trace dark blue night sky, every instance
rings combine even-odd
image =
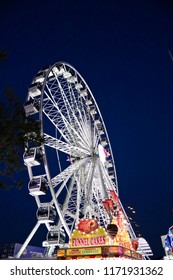
[[[1,1],[0,8],[0,49],[5,49],[9,55],[7,61],[0,64],[0,79],[1,87],[10,84],[24,104],[29,84],[37,71],[46,66],[59,61],[66,61],[75,67],[84,78],[89,86],[97,102],[103,117],[109,136],[115,160],[119,185],[120,197],[124,205],[132,204],[137,211],[136,218],[141,227],[141,231],[153,250],[155,258],[163,255],[160,236],[167,233],[168,229],[173,223],[173,78],[173,65],[169,52],[173,52],[173,6],[168,1],[140,0],[114,0],[86,1],[78,0],[20,1],[7,1]],[[33,197],[29,196],[26,184],[21,191],[15,189],[8,191],[0,190],[0,201],[1,205],[0,218],[0,243],[24,242],[36,222],[36,204]],[[31,242],[32,245],[40,245],[45,238],[46,232],[43,225]],[[23,172],[23,176],[28,180],[28,172]]]

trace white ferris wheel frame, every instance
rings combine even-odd
[[[58,219],[56,226],[57,230],[62,227],[69,238],[75,226],[78,222],[81,212],[84,217],[96,217],[102,226],[106,227],[110,219],[103,206],[102,201],[109,196],[109,191],[113,189],[118,196],[118,185],[115,165],[111,146],[106,128],[100,110],[90,89],[85,81],[76,69],[66,62],[58,62],[51,66],[38,72],[32,81],[31,86],[39,83],[41,86],[40,93],[31,96],[30,90],[26,100],[34,99],[40,102],[39,116],[39,120],[41,124],[41,134],[44,138],[44,143],[42,144],[43,158],[43,162],[45,173],[45,177],[47,178],[51,197],[49,204],[55,207]],[[48,148],[53,149],[57,156],[57,165],[60,171],[52,178],[50,168],[56,163],[48,161],[47,152]],[[43,222],[37,221],[35,226],[19,251],[16,257],[20,257],[23,251],[39,227]],[[61,153],[66,154],[69,158],[68,166],[62,170],[60,156]],[[136,237],[122,205],[121,206],[128,223],[128,229],[132,238]],[[52,132],[47,133],[46,129],[48,121],[55,130],[55,136]],[[27,167],[30,180],[34,177],[32,165]],[[42,205],[40,196],[34,196],[38,207]],[[65,189],[66,195],[61,206],[59,199]],[[48,221],[44,222],[49,232],[52,226]]]

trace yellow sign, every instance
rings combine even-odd
[[[66,252],[66,256],[78,256],[82,255],[80,256],[89,255],[97,255],[99,254],[100,256],[101,252],[101,247],[94,247],[92,248],[85,248],[71,249],[67,249]]]
[[[104,228],[100,227],[98,229],[89,234],[83,233],[78,230],[74,230],[70,239],[70,246],[71,248],[84,247],[103,246],[108,244],[109,239],[107,234]]]
[[[65,250],[61,249],[60,248],[57,252],[57,256],[60,257],[61,257],[65,256]]]
[[[116,254],[119,255],[123,253],[122,248],[123,247],[115,246],[107,246],[103,248],[103,254],[109,255],[114,254],[112,255]]]

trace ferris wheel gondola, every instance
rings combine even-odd
[[[24,162],[26,166],[35,166],[40,165],[43,158],[43,154],[42,149],[41,147],[30,147],[28,148],[27,148],[23,156]]]
[[[37,217],[38,221],[43,223],[47,222],[45,223],[50,223],[54,222],[56,216],[56,212],[53,206],[52,206],[48,203],[44,204],[43,204],[38,208],[37,213]]]
[[[45,195],[48,189],[48,183],[46,178],[43,177],[45,176],[36,176],[38,177],[33,177],[31,181],[30,181],[28,185],[29,193],[34,196]]]

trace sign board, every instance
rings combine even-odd
[[[104,228],[100,227],[98,229],[89,234],[87,234],[83,233],[78,230],[74,230],[72,233],[70,240],[70,248],[87,247],[99,246],[103,246],[108,244],[109,238]]]
[[[102,247],[92,247],[88,248],[84,248],[72,249],[67,249],[66,252],[66,256],[78,256],[93,255],[100,255],[102,253],[101,248]]]

